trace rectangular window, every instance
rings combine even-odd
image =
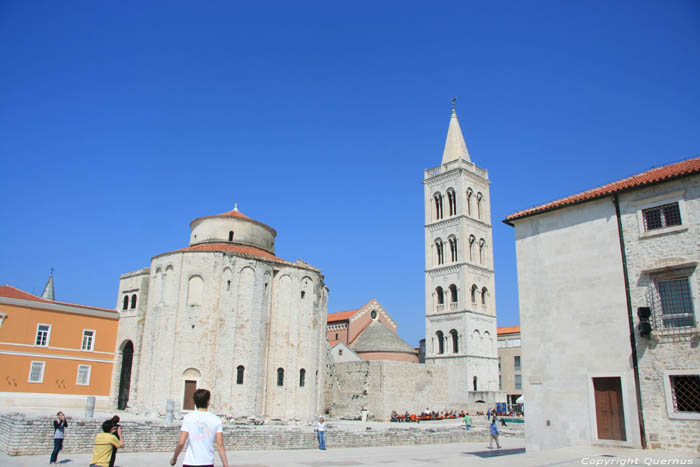
[[[499,390],[502,390],[502,377],[503,376],[499,375]]]
[[[77,374],[76,385],[89,385],[91,369],[91,365],[79,365]]]
[[[642,210],[644,222],[645,231],[648,231],[672,226],[681,225],[681,219],[680,210],[678,202],[673,203]]]
[[[700,414],[700,375],[695,374],[693,375],[670,375],[671,392],[673,403],[674,412],[680,412]]]
[[[51,326],[44,324],[38,324],[35,342],[35,346],[48,346],[49,342],[50,332]]]
[[[515,356],[514,359],[514,370],[516,371],[520,371],[521,369],[521,361],[520,356]]]
[[[86,351],[92,351],[94,346],[94,342],[95,332],[94,330],[83,330],[83,335],[82,339],[81,350]]]
[[[45,362],[36,361],[32,361],[30,366],[29,383],[42,383],[44,375]]]
[[[656,285],[660,301],[661,309],[660,317],[663,329],[685,327],[694,327],[696,323],[694,313],[689,282],[688,277],[679,277],[666,280],[657,280]]]
[[[500,373],[501,370],[501,358],[499,355],[498,360],[498,369]]]
[[[515,389],[517,390],[521,390],[522,388],[522,375],[515,375]]]

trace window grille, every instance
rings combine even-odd
[[[673,405],[676,412],[687,412],[700,413],[700,375],[671,375],[670,378],[672,393]]]
[[[88,365],[79,365],[78,369],[76,385],[89,385],[91,367]]]
[[[646,231],[664,228],[670,226],[681,225],[681,219],[679,206],[678,202],[652,208],[642,210],[644,220],[645,230]]]
[[[31,362],[29,381],[35,383],[39,383],[43,382],[43,378],[44,372],[45,362]]]
[[[695,326],[695,319],[688,277],[679,277],[666,280],[657,280],[656,284],[659,300],[660,313],[657,313],[656,326],[660,325],[662,329],[669,329]]]

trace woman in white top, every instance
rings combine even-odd
[[[325,444],[325,420],[323,416],[319,417],[319,421],[315,430],[317,433],[318,440],[319,444],[319,449],[324,450],[326,449]]]

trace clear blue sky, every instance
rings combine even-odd
[[[115,308],[119,274],[148,266],[152,256],[187,245],[190,220],[231,210],[237,201],[242,212],[277,229],[277,255],[290,260],[301,258],[323,270],[330,290],[329,313],[356,308],[375,296],[399,323],[399,334],[414,346],[424,334],[423,170],[440,164],[453,95],[472,160],[490,172],[499,326],[519,323],[513,229],[499,222],[509,213],[700,153],[700,1],[330,2],[181,2],[7,1],[0,2],[0,215],[0,281],[39,294],[54,266],[57,300]]]

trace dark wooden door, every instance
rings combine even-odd
[[[183,410],[194,410],[194,405],[193,396],[196,389],[196,381],[186,380],[185,383],[185,392],[183,404]]]
[[[621,381],[619,377],[604,377],[600,378],[593,378],[593,382],[595,394],[596,420],[598,439],[605,439],[626,441],[625,425],[622,400]]]

